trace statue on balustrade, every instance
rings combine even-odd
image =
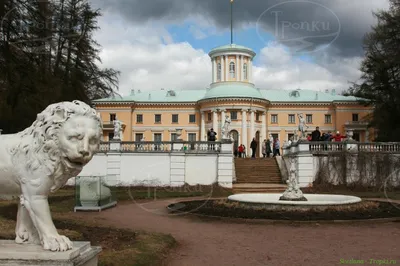
[[[223,139],[231,139],[230,134],[230,128],[231,120],[229,116],[227,115],[226,114],[224,125],[222,129],[222,135]]]
[[[114,129],[114,135],[113,140],[122,140],[122,122],[117,119],[113,121]]]
[[[15,231],[16,235],[15,242],[19,244],[34,244],[41,245],[45,250],[58,251],[64,251],[72,249],[72,242],[66,237],[58,233],[52,219],[48,202],[48,195],[65,185],[68,179],[78,176],[82,169],[92,158],[94,154],[99,148],[102,135],[102,125],[101,120],[94,109],[80,101],[53,103],[39,114],[31,126],[22,131],[15,134],[0,135],[0,195],[7,198],[18,196],[19,200]]]
[[[298,132],[299,130],[301,134],[300,137],[301,140],[306,140],[306,127],[308,130],[309,126],[307,125],[302,113],[298,113],[298,115],[297,113],[299,121]]]

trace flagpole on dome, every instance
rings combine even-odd
[[[230,13],[231,17],[231,44],[233,44],[233,4],[234,0],[230,0],[231,10],[231,15]]]

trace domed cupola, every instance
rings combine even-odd
[[[248,83],[252,84],[252,65],[253,59],[256,54],[254,51],[247,47],[234,44],[230,44],[214,48],[209,53],[212,63],[212,84],[226,82],[239,82]]]

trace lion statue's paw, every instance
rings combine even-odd
[[[40,244],[40,240],[38,235],[37,232],[30,232],[26,230],[19,230],[16,234],[15,242],[19,244],[25,244],[23,243],[32,244]]]
[[[70,249],[72,249],[73,246],[71,241],[70,241],[68,237],[61,235],[56,235],[58,236],[45,237],[43,238],[42,243],[43,247],[45,250],[56,251],[66,251]]]

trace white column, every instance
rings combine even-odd
[[[236,55],[235,71],[236,73],[236,81],[240,81],[240,75],[239,77],[240,72],[240,68],[239,55]]]
[[[217,131],[217,135],[219,133],[218,130],[218,112],[217,114],[218,110],[216,109],[215,109],[211,112],[213,112],[213,128],[216,133]]]
[[[221,56],[221,81],[225,81],[224,70],[225,72],[225,63],[224,56]]]
[[[214,57],[214,82],[216,82],[219,80],[217,79],[218,77],[217,71],[218,72],[217,58]]]
[[[246,147],[246,153],[248,153],[248,149],[249,149],[248,145],[247,136],[247,111],[246,109],[242,109],[242,136],[241,144],[245,145]]]
[[[250,110],[250,136],[249,141],[250,143],[255,136],[255,110]]]
[[[252,59],[249,58],[248,63],[248,71],[247,69],[248,73],[248,80],[251,84],[253,82],[253,78],[252,67]]]
[[[215,69],[214,62],[214,58],[211,58],[212,70],[212,83],[215,82]]]
[[[207,140],[205,128],[205,112],[203,111],[201,111],[201,125],[200,136],[199,141]]]
[[[240,81],[241,81],[245,80],[243,78],[243,55],[240,55],[239,62],[239,68],[240,66],[239,70],[240,76]]]
[[[266,117],[266,112],[262,112],[262,116],[261,119],[262,123],[261,132],[260,137],[261,135],[261,141],[263,142],[267,137],[266,133],[267,127],[266,128],[267,124]],[[259,143],[260,147],[260,158],[262,155],[262,143]]]
[[[224,66],[226,67],[225,70],[226,77],[226,81],[229,81],[230,78],[229,73],[229,62],[230,64],[229,56],[225,56],[226,59],[225,60],[226,65]]]

